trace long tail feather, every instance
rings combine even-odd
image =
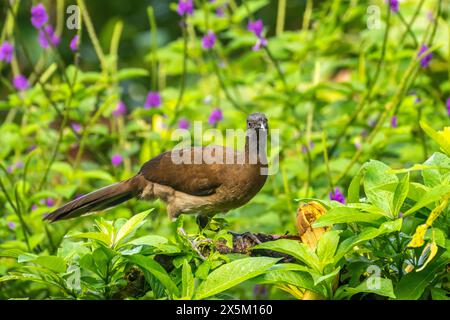
[[[138,182],[143,177],[137,176],[130,179],[105,187],[71,201],[47,215],[44,219],[52,222],[60,220],[74,218],[89,213],[104,210],[126,201],[136,196],[140,190]]]

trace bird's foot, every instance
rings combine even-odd
[[[243,233],[242,234],[231,231],[227,231],[235,237],[238,238],[246,238],[246,237],[253,241],[253,242],[257,244],[261,244],[262,242],[252,233],[248,231]]]

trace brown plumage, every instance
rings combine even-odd
[[[137,175],[129,179],[92,192],[68,203],[46,216],[45,219],[52,221],[74,218],[87,213],[99,211],[109,208],[135,197],[141,199],[152,200],[158,198],[167,203],[168,217],[175,218],[184,213],[195,213],[203,215],[212,215],[242,206],[255,196],[265,183],[267,176],[266,141],[268,129],[266,117],[261,113],[253,113],[247,119],[247,133],[245,151],[239,151],[219,146],[199,147],[193,147],[165,152],[145,163]],[[185,161],[181,163],[174,161],[172,152],[176,152],[179,156],[185,160],[189,158],[192,162]],[[208,155],[221,160],[214,163],[208,160]],[[232,164],[225,160],[234,159]]]

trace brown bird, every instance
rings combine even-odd
[[[82,215],[107,209],[133,198],[152,200],[158,198],[167,203],[167,210],[169,217],[173,219],[184,213],[196,213],[203,217],[210,217],[217,213],[224,213],[245,204],[256,195],[263,186],[267,178],[267,168],[266,147],[268,128],[268,121],[263,113],[253,113],[248,116],[245,148],[243,152],[219,146],[197,147],[190,147],[182,149],[176,149],[161,154],[147,162],[143,165],[138,174],[127,180],[99,189],[70,202],[50,213],[44,219],[52,221],[75,218]]]

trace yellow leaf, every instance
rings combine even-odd
[[[429,253],[428,257],[424,264],[420,268],[415,271],[418,272],[424,269],[427,265],[435,256],[438,250],[438,248],[435,242],[432,242],[426,246],[422,252],[421,257],[424,256]]]
[[[423,224],[419,226],[418,226],[414,235],[413,234],[413,238],[411,241],[408,245],[408,247],[420,247],[424,244],[424,240],[425,232],[427,231],[428,227],[428,225],[427,224]]]

